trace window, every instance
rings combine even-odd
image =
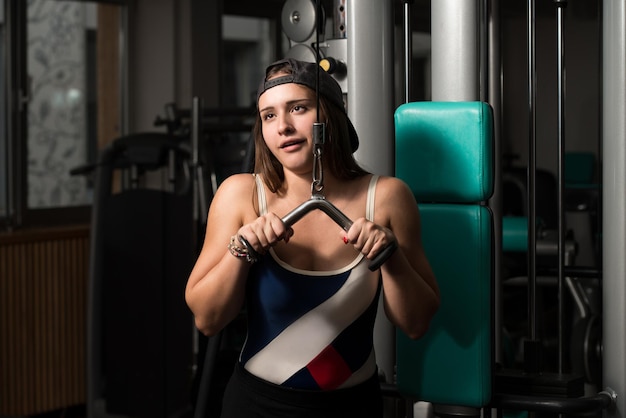
[[[88,61],[89,38],[87,34],[94,30],[96,9],[94,4],[62,1],[36,0],[29,3],[27,13],[27,69],[29,86],[27,144],[27,208],[37,209],[87,205],[91,203],[86,180],[83,176],[72,176],[69,171],[88,162],[88,143],[95,143],[96,138],[89,138],[88,91],[89,70],[93,68]]]
[[[120,86],[102,86],[98,81],[98,52],[101,44],[98,13],[103,10],[110,13],[112,6],[118,14],[122,8],[108,4],[103,7],[96,2],[57,0],[0,0],[3,12],[0,16],[0,35],[2,42],[0,53],[0,74],[5,81],[0,89],[0,95],[3,99],[0,109],[0,122],[6,131],[0,140],[0,156],[3,170],[0,174],[0,218],[8,226],[25,226],[88,222],[92,193],[89,175],[72,175],[72,171],[95,160],[98,141],[98,100]],[[102,28],[119,43],[119,27],[111,28]],[[11,37],[22,42],[9,41],[7,37]]]

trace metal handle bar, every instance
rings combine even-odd
[[[283,223],[289,228],[308,213],[316,209],[322,210],[325,213],[343,229],[347,232],[354,223],[335,206],[330,202],[319,196],[314,196],[294,209],[282,218]],[[375,271],[390,257],[397,248],[397,243],[394,241],[388,245],[373,259],[368,267],[370,271]],[[258,259],[260,256],[247,241],[244,237],[239,236],[239,239],[247,249],[251,258]]]
[[[325,213],[343,229],[347,232],[349,230],[353,223],[352,221],[330,202],[323,198],[314,196],[294,209],[284,217],[282,219],[283,223],[288,227],[290,227],[312,210],[319,209]]]

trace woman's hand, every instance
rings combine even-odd
[[[389,228],[383,227],[370,221],[365,218],[360,218],[355,220],[344,239],[345,244],[352,243],[357,250],[363,254],[370,260],[374,259],[382,250],[392,243],[396,241],[395,235]]]
[[[259,217],[252,222],[244,225],[237,231],[237,236],[246,240],[253,250],[260,254],[265,254],[267,250],[281,240],[288,242],[293,233],[293,229],[284,224],[280,217],[272,213],[268,213]]]

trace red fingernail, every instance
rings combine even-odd
[[[349,241],[347,236],[344,236],[343,239],[344,244],[348,244]]]

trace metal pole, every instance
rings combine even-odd
[[[393,113],[395,109],[393,94],[394,89],[393,74],[394,55],[393,42],[393,13],[391,0],[348,0],[346,9],[348,38],[347,103],[348,114],[359,135],[360,145],[355,155],[358,161],[369,170],[380,174],[394,175],[394,138]]]
[[[626,190],[624,186],[626,175],[626,88],[626,1],[604,0],[602,4],[602,128],[603,158],[602,223],[603,245],[603,385],[612,387],[618,395],[616,407],[606,412],[607,417],[623,417],[626,412],[626,345],[626,329],[625,325],[626,311]]]
[[[527,47],[528,95],[529,139],[528,144],[529,148],[527,170],[528,254],[528,305],[529,339],[524,350],[526,371],[531,372],[538,371],[538,354],[536,323],[537,312],[536,299],[536,219],[535,197],[536,189],[535,183],[536,163],[536,74],[535,51],[535,7],[534,0],[527,0]]]
[[[192,172],[193,214],[193,219],[195,222],[199,222],[201,216],[200,209],[200,194],[198,177],[199,161],[199,142],[201,126],[203,103],[202,99],[196,96],[192,101],[191,136],[191,163],[193,174]]]
[[[439,0],[431,2],[432,70],[432,101],[474,101],[480,99],[480,90],[479,18],[480,4],[479,0]]]
[[[348,114],[359,135],[360,145],[354,156],[367,170],[384,175],[394,175],[394,134],[393,115],[395,108],[393,93],[394,89],[393,70],[394,61],[393,16],[392,0],[346,0],[347,57],[347,106]],[[379,367],[385,374],[389,383],[394,375],[395,357],[395,329],[385,317],[381,303],[374,330],[374,343]]]
[[[411,17],[410,11],[413,0],[404,0],[404,32],[405,54],[404,58],[405,62],[405,95],[404,102],[407,103],[411,101],[412,79],[412,40]]]
[[[557,7],[557,52],[558,106],[558,236],[558,321],[559,325],[558,330],[558,372],[563,373],[563,356],[564,302],[563,304],[564,272],[563,270],[565,257],[565,234],[564,185],[564,167],[565,145],[565,80],[563,27],[564,21],[564,9],[567,4],[567,0],[555,0]]]
[[[492,210],[494,215],[494,264],[495,276],[494,285],[495,313],[494,317],[495,353],[495,361],[501,361],[502,353],[501,347],[502,311],[502,286],[501,271],[502,249],[502,162],[501,155],[502,151],[501,142],[501,76],[502,70],[500,48],[500,0],[487,0],[487,11],[486,15],[487,27],[487,88],[486,97],[493,110],[494,132],[494,193],[489,200],[489,206]]]

